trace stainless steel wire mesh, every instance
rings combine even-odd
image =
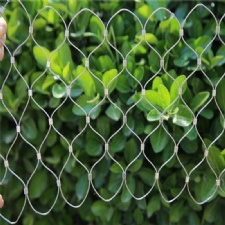
[[[205,72],[202,66],[202,56],[208,47],[213,43],[216,38],[220,39],[221,45],[225,45],[220,35],[220,26],[225,14],[222,18],[218,19],[209,8],[202,4],[198,4],[189,12],[181,23],[169,9],[165,8],[159,8],[149,15],[148,19],[143,23],[134,12],[127,9],[122,9],[118,11],[106,22],[101,20],[98,14],[87,8],[82,9],[74,15],[69,23],[66,22],[61,14],[52,6],[47,6],[41,9],[37,15],[32,19],[29,15],[29,9],[26,9],[22,1],[18,0],[22,11],[26,14],[30,24],[27,28],[29,33],[26,39],[12,51],[4,44],[5,50],[10,56],[10,67],[8,72],[5,76],[4,81],[0,87],[0,101],[4,107],[14,123],[16,135],[6,154],[0,153],[1,162],[4,162],[5,170],[4,176],[1,179],[0,185],[4,186],[6,177],[9,173],[19,181],[23,187],[24,191],[24,201],[20,213],[15,221],[10,221],[2,214],[0,214],[1,218],[12,224],[17,223],[23,212],[26,205],[29,205],[34,212],[41,215],[46,215],[50,213],[55,205],[60,195],[68,205],[74,208],[80,207],[86,199],[91,189],[101,199],[108,202],[115,198],[125,186],[134,199],[139,200],[143,199],[150,195],[153,189],[157,188],[164,201],[168,203],[174,202],[186,189],[195,203],[202,204],[212,198],[219,189],[223,192],[220,181],[225,169],[218,175],[208,160],[209,151],[210,147],[223,135],[225,128],[225,122],[222,128],[221,132],[209,146],[205,144],[204,139],[198,131],[198,119],[201,112],[212,102],[216,104],[218,112],[225,121],[223,113],[218,104],[216,98],[216,93],[219,82],[225,77],[224,73],[215,86]],[[189,74],[187,74],[185,79],[181,85],[177,83],[179,96],[175,99],[160,113],[156,107],[150,103],[146,97],[147,85],[162,72],[168,75],[171,80],[176,82],[172,75],[166,70],[165,59],[177,45],[182,42],[193,53],[197,56],[196,68]],[[157,49],[146,40],[146,31],[148,23],[155,14],[160,11],[166,11],[179,25],[179,37],[171,47],[162,55]],[[185,25],[191,14],[195,9],[201,7],[208,11],[215,21],[215,34],[211,40],[199,54],[185,39]],[[92,50],[88,55],[79,48],[79,43],[74,43],[70,38],[70,33],[71,25],[75,19],[79,19],[80,15],[85,12],[88,12],[98,20],[104,28],[102,39],[97,47]],[[49,55],[36,40],[34,33],[34,24],[41,12],[51,9],[60,19],[64,27],[64,36],[63,40],[53,52]],[[109,40],[108,35],[109,28],[112,20],[120,14],[125,12],[133,17],[140,28],[141,32],[141,37],[140,41],[131,47],[129,52],[123,54],[120,49]],[[45,170],[52,175],[57,190],[54,200],[48,210],[44,212],[38,211],[30,199],[29,194],[29,187],[30,183],[40,166]],[[84,60],[84,66],[79,74],[68,84],[51,69],[51,63],[55,54],[65,43],[68,43],[71,49],[80,53]],[[47,59],[44,71],[29,84],[18,68],[18,64],[15,57],[17,53],[28,41],[32,41],[35,45],[39,47]],[[144,83],[140,82],[129,70],[129,56],[139,45],[145,43],[146,48],[153,50],[159,59],[160,69]],[[88,182],[85,196],[79,204],[75,205],[64,194],[62,187],[62,180],[65,173],[65,167],[70,160],[74,161],[86,171]],[[52,75],[66,90],[66,94],[60,105],[50,112],[46,111],[37,100],[34,96],[34,91],[36,83],[48,73]],[[78,104],[71,95],[72,87],[80,77],[84,76],[87,72],[102,86],[104,92],[102,99],[96,104],[88,112]],[[198,113],[193,112],[182,96],[182,89],[185,82],[189,83],[189,79],[194,76],[197,70],[200,70],[203,76],[207,79],[212,91],[211,96]],[[121,59],[122,63],[122,68],[116,68],[118,72],[115,77],[106,84],[94,73],[91,67],[90,59],[104,44],[113,49]],[[111,196],[107,198],[100,193],[93,182],[94,171],[100,162],[106,158],[116,164],[120,170],[120,180],[117,191]],[[29,104],[34,104],[45,116],[48,122],[48,128],[43,139],[38,147],[33,145],[23,134],[21,127],[23,123],[23,119]],[[158,125],[143,138],[136,132],[128,122],[129,114],[143,99],[160,114]],[[27,87],[27,101],[19,119],[17,119],[7,106],[6,99],[9,97],[4,95],[2,91],[7,81],[10,78],[13,68]],[[192,115],[193,119],[192,125],[178,141],[171,134],[166,127],[166,123],[163,118],[166,116],[166,111],[175,103],[178,98]],[[51,132],[53,132],[64,141],[68,148],[67,158],[59,174],[57,174],[43,162],[42,148],[46,140]],[[151,179],[155,180],[143,196],[136,196],[130,188],[127,179],[127,173],[132,164],[140,158],[141,155],[155,173]],[[112,85],[114,80],[121,76],[125,72],[129,75],[130,79],[134,80],[141,91],[141,96],[139,100],[131,105],[126,109],[121,109],[114,99],[113,94],[110,90],[110,85]],[[92,124],[92,115],[106,100],[122,114],[121,126],[107,138],[96,129]],[[57,123],[54,119],[55,114],[62,108],[65,107],[66,102],[78,108],[85,117],[85,123],[83,129],[73,134],[73,139],[68,139],[61,130],[57,130]],[[11,168],[10,155],[12,155],[18,139],[22,139],[35,153],[37,157],[35,168],[28,179],[24,179],[19,176],[14,168]],[[126,128],[139,143],[139,153],[124,167],[114,156],[110,151],[110,147],[115,136],[121,135],[121,130]],[[146,144],[149,138],[159,129],[166,132],[173,146],[171,146],[173,153],[158,169],[146,153]],[[81,135],[88,131],[97,134],[95,135],[101,140],[104,151],[91,167],[88,167],[85,162],[80,161],[79,157],[76,153],[77,149],[73,147]],[[204,163],[206,163],[214,175],[216,187],[209,197],[202,201],[198,201],[190,189],[190,176]],[[179,156],[179,148],[182,141],[192,130],[196,131],[198,137],[205,149],[202,155],[202,160],[188,172]],[[183,187],[179,190],[175,196],[170,199],[163,193],[160,183],[160,173],[169,162],[176,159],[186,177],[183,181]],[[10,2],[8,1],[1,9],[1,13],[4,17],[4,10]]]

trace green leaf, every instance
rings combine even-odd
[[[156,107],[156,106],[160,106],[159,97],[159,95],[156,91],[152,90],[148,90],[145,92],[145,96],[143,100],[143,104],[142,102],[143,105],[147,104],[148,105],[150,104]],[[146,98],[145,102],[144,100]],[[147,100],[147,103],[146,101]]]
[[[143,163],[143,161],[139,159],[135,160],[129,167],[128,170],[131,172],[137,172],[141,167]]]
[[[216,66],[220,66],[224,64],[225,62],[225,56],[224,58],[225,52],[225,47],[223,44],[218,50],[215,57],[212,59],[211,63],[212,63],[211,67]]]
[[[191,84],[193,89],[193,93],[196,94],[200,92],[204,91],[205,87],[204,84],[200,78],[196,77],[195,77],[191,80]]]
[[[110,70],[115,68],[114,62],[112,60],[108,55],[103,55],[98,58],[99,64],[98,66],[100,67],[100,71],[103,72]]]
[[[158,54],[153,50],[151,50],[149,55],[148,57],[148,61],[150,66],[150,70],[154,73],[157,73],[160,68],[160,58]]]
[[[55,83],[52,89],[52,93],[55,99],[56,98],[63,98],[66,94],[66,89],[65,85],[56,83],[56,85]]]
[[[107,203],[101,202],[103,201],[97,200],[99,201],[95,201],[93,204],[92,203],[91,210],[95,217],[96,216],[101,217],[103,219],[107,221],[111,221],[110,220],[112,216],[114,211],[113,208],[108,206]]]
[[[35,220],[35,216],[34,218],[33,214],[26,214],[23,219],[23,222],[21,222],[25,225],[33,225]]]
[[[2,134],[2,139],[4,142],[4,143],[8,144],[12,143],[12,142],[16,135],[16,132],[13,130],[5,129],[4,131],[2,130],[1,136]]]
[[[124,148],[125,144],[125,137],[119,133],[113,137],[111,142],[110,145],[110,153],[112,150],[112,153],[119,152]]]
[[[39,30],[44,29],[47,24],[47,21],[43,18],[36,18],[36,20],[34,20],[33,28],[36,30]]]
[[[89,131],[91,132],[87,132],[86,139],[87,143],[86,148],[86,152],[87,150],[88,155],[93,156],[99,156],[102,152],[102,142],[99,136],[98,136],[93,132]]]
[[[94,96],[94,98],[87,101],[87,103],[93,104],[97,105],[97,104],[99,101],[99,96],[100,98],[99,92],[96,96],[95,98]]]
[[[19,79],[16,84],[16,89],[15,89],[17,97],[20,99],[23,99],[26,95],[27,91],[27,87],[25,82],[23,81],[25,80]]]
[[[197,213],[198,212],[192,211],[190,213],[189,211],[188,220],[188,224],[201,225],[200,219]]]
[[[138,188],[139,187],[136,191],[136,196],[144,196],[145,194],[145,189],[144,191],[145,185],[142,183],[144,182],[138,181],[137,184]],[[137,201],[137,206],[139,209],[146,210],[147,208],[147,203],[146,198],[142,198],[144,199]]]
[[[154,34],[150,33],[146,33],[145,38],[145,39],[148,43],[152,45],[153,44],[154,45],[155,43],[155,46],[158,42],[158,39],[157,38]]]
[[[162,20],[164,21],[160,22],[158,30],[166,35],[166,37],[169,37],[168,34],[169,33],[177,35],[179,31],[180,27],[179,28],[179,24],[176,19],[177,18],[172,17],[166,20]]]
[[[63,75],[62,72],[63,74],[61,67],[59,65],[58,60],[56,63],[54,59],[53,61],[53,56],[51,60],[50,68],[55,75],[56,73],[56,76],[63,77]],[[55,57],[55,54],[54,55]]]
[[[137,10],[137,13],[142,17],[145,19],[147,19],[151,14],[154,10],[149,6],[145,4],[141,5]]]
[[[210,62],[206,59],[202,57],[201,59],[203,64],[203,65],[210,66]]]
[[[144,67],[142,66],[138,66],[140,67],[135,68],[134,72],[134,76],[138,81],[142,81],[142,80],[144,76]],[[135,87],[139,84],[135,81],[136,83]]]
[[[47,75],[46,79],[45,80],[42,85],[42,90],[44,91],[50,86],[55,83],[55,80],[52,75]]]
[[[116,69],[111,69],[113,70],[110,70],[104,73],[102,79],[103,82],[106,88],[110,89],[108,90],[110,94],[116,87],[117,83],[117,77],[116,77],[118,73]]]
[[[158,86],[161,84],[163,84],[162,78],[157,76],[156,76],[153,81],[152,86],[152,90],[157,91],[158,91]]]
[[[133,214],[133,219],[134,217],[135,224],[140,225],[138,224],[143,224],[144,219],[143,214],[143,212],[138,208],[136,208]]]
[[[96,117],[100,112],[100,107],[93,108],[97,105],[97,102],[92,102],[90,98],[89,97],[85,95],[81,95],[77,100],[76,103],[80,106],[74,105],[72,110],[74,114],[80,116],[84,116],[86,111],[86,114],[89,114],[91,111],[91,118],[96,118]],[[94,109],[94,110],[91,109],[95,108]]]
[[[171,102],[173,102],[179,95],[179,88],[182,88],[182,94],[184,93],[187,87],[186,77],[185,75],[181,75],[177,77],[173,82],[171,86],[170,91]]]
[[[87,174],[85,174],[81,176],[79,180],[76,184],[76,186],[75,191],[76,189],[76,194],[78,198],[79,201],[82,200],[85,196],[87,192],[88,188],[89,181],[88,180]]]
[[[48,104],[47,99],[45,95],[41,95],[37,94],[38,95],[34,95],[36,96],[34,97],[36,102],[38,102],[39,106],[38,108],[37,105],[32,102],[31,101],[32,107],[32,108],[37,109],[39,109],[39,107],[46,108]]]
[[[136,157],[138,153],[138,149],[137,144],[134,139],[129,139],[126,143],[124,151],[124,154],[126,162],[129,163]]]
[[[54,165],[58,165],[59,161],[60,163],[61,158],[58,156],[59,157],[55,156],[56,157],[52,156],[54,157],[45,157],[45,161],[50,164]]]
[[[60,107],[58,111],[58,116],[61,122],[74,122],[78,120],[75,120],[79,118],[74,117],[74,114],[72,113],[73,105],[71,104],[69,104],[63,107]],[[56,103],[53,102],[52,104],[57,104],[56,106],[58,106],[59,105],[60,101],[58,104]],[[57,100],[59,100],[58,98]]]
[[[196,184],[195,188],[195,192],[197,201],[204,201],[208,199],[208,198],[212,196],[212,195],[215,191],[216,187],[216,178],[214,174],[212,174],[212,172],[208,170],[206,170],[202,176],[200,182]]]
[[[69,82],[73,76],[72,74],[73,68],[73,64],[70,62],[68,62],[63,69],[63,70],[62,74],[65,81]]]
[[[211,68],[212,68],[216,66],[221,66],[225,61],[225,57],[221,55],[217,56],[216,56],[210,59],[212,60],[210,60]]]
[[[52,24],[57,24],[58,22],[58,18],[59,20],[58,16],[54,10],[50,8],[48,12],[48,22]]]
[[[110,133],[110,126],[109,119],[105,116],[100,116],[99,118],[98,116],[97,125],[97,131],[106,139],[107,139]]]
[[[50,51],[46,48],[44,46],[40,46],[40,47],[36,45],[35,45],[33,49],[33,53],[36,60],[41,69],[45,69],[46,68],[47,60],[50,55]]]
[[[161,7],[165,7],[166,8],[169,2],[168,0],[162,1],[156,1],[148,0],[146,1],[149,6],[150,6],[153,11],[156,10]],[[166,15],[166,11],[164,10],[158,10],[155,15],[157,19],[161,21],[165,19],[164,18]]]
[[[158,127],[154,133],[150,136],[150,141],[154,152],[157,153],[161,152],[165,147],[167,144],[169,140],[169,136],[168,135],[162,126]]]
[[[150,121],[158,121],[161,115],[159,112],[154,109],[152,109],[147,115],[147,120]]]
[[[191,108],[193,112],[195,112],[206,102],[210,95],[210,93],[205,91],[206,92],[200,92],[195,96],[194,97],[193,99],[192,97],[190,104],[190,108]]]
[[[158,43],[158,39],[157,38],[154,34],[150,33],[146,33],[145,38],[145,42],[146,40],[149,44],[154,45],[156,45]],[[143,39],[142,35],[137,35],[139,36],[136,36],[137,41],[139,41],[143,40]]]
[[[122,203],[126,203],[131,200],[132,196],[131,195],[127,189],[125,185],[124,184],[121,196],[121,201]],[[126,181],[127,181],[127,185],[131,193],[134,193],[136,186],[135,179],[130,175],[128,175]]]
[[[7,37],[12,41],[18,44],[22,42],[26,39],[28,35],[28,30],[24,27],[26,26],[18,26],[18,24],[27,24],[27,23],[23,8],[19,7],[13,7],[15,8],[10,10],[10,14],[9,21],[7,27]]]
[[[121,174],[122,172],[121,168],[120,167],[120,172],[117,171],[117,172],[114,170],[112,170],[112,172],[110,176],[109,181],[107,186],[109,191],[112,193],[116,193],[120,187],[121,186],[122,178]],[[125,168],[125,165],[124,166]]]
[[[122,173],[122,169],[121,168],[118,164],[119,163],[112,163],[114,164],[110,167],[110,171],[113,173],[120,174]]]
[[[95,93],[96,93],[96,89],[94,81],[91,75],[83,66],[79,65],[77,68],[77,73],[76,77],[78,77],[78,82],[86,95],[89,97],[94,97]]]
[[[22,123],[22,132],[25,137],[26,138],[30,140],[35,140],[37,138],[38,134],[37,126],[36,125],[33,117],[28,117],[28,119]]]
[[[197,152],[198,148],[199,148],[198,144],[198,140],[196,139],[192,141],[188,140],[186,137],[182,140],[181,145],[181,147],[185,152],[189,154],[193,154],[193,153]]]
[[[68,8],[71,14],[74,15],[76,12],[77,14],[77,7],[78,3],[77,5],[78,2],[73,0],[69,0],[68,3]]]
[[[174,61],[175,66],[179,67],[183,67],[182,68],[187,66],[190,62],[191,61],[187,58],[189,57],[177,57],[179,58],[175,58]]]
[[[186,137],[191,141],[196,140],[198,136],[197,132],[195,128],[196,127],[192,127],[192,129],[191,126],[192,125],[185,127],[184,128],[184,132],[187,133],[188,133]],[[191,130],[190,131],[190,127],[191,129]]]
[[[193,119],[192,113],[190,111],[185,105],[179,105],[179,110],[173,117],[173,123],[183,127],[189,126],[192,123]]]
[[[15,105],[14,104],[14,96],[12,90],[6,85],[4,85],[2,92],[3,92],[3,96],[7,96],[7,98],[4,98],[4,103],[5,101],[6,106],[12,109],[14,109]]]
[[[161,206],[161,201],[160,196],[156,195],[154,195],[150,200],[147,207],[147,214],[148,218],[149,218],[156,212],[160,210]]]
[[[212,119],[214,115],[214,113],[213,109],[206,108],[202,110],[200,114],[201,116],[209,120],[210,119]]]
[[[121,116],[121,112],[118,108],[111,104],[106,110],[106,115],[110,118],[115,121],[118,121],[119,120]]]
[[[208,204],[207,205],[205,209],[203,217],[204,219],[204,221],[206,221],[210,223],[216,222],[217,221],[219,216],[222,215],[221,209],[222,209],[220,204],[218,204],[219,202],[217,201],[219,201],[217,198],[216,200]]]
[[[32,72],[31,81],[32,83],[36,83],[35,84],[34,88],[36,92],[42,93],[45,94],[49,94],[49,92],[45,90],[42,89],[42,86],[45,80],[45,77],[40,75],[43,73],[41,72],[34,72],[33,74]]]
[[[178,201],[174,203],[173,204],[170,209],[170,222],[175,223],[179,222],[183,216],[185,212],[185,210],[180,210],[184,208],[184,206],[183,201]]]
[[[115,36],[122,36],[124,32],[125,26],[124,21],[121,15],[119,13],[119,15],[115,17],[112,21],[112,28],[111,28],[115,34]],[[109,2],[106,3],[109,4]]]
[[[161,83],[158,87],[158,96],[160,105],[162,109],[165,109],[170,105],[171,101],[170,94],[167,88],[162,84]]]
[[[208,159],[209,163],[216,173],[218,175],[222,172],[225,166],[225,162],[224,158],[219,149],[213,146],[212,147],[211,146],[209,150]]]
[[[130,42],[126,40],[126,41],[123,42],[121,49],[121,52],[125,57],[127,54],[130,50],[131,48],[132,50],[132,46]],[[128,56],[127,60],[128,59],[127,67],[129,71],[133,71],[133,65],[130,65],[130,63],[134,60],[132,56]]]
[[[217,101],[219,106],[224,113],[225,111],[225,90],[224,92],[225,88],[225,78],[223,78],[219,83],[217,87],[217,91],[216,98]]]
[[[93,15],[90,19],[90,30],[91,32],[97,34],[101,39],[102,34],[103,36],[104,31],[104,27],[101,20],[95,16]]]
[[[48,135],[47,139],[46,140],[46,144],[48,147],[52,147],[56,142],[57,140],[57,136],[55,132],[50,132]]]
[[[121,74],[118,78],[118,83],[117,81],[116,89],[121,93],[129,93],[131,90],[127,77],[125,74]],[[134,96],[133,100],[135,98]],[[137,92],[136,94],[138,94]]]
[[[76,97],[80,96],[81,95],[83,91],[78,84],[73,84],[71,88],[71,97],[75,98]]]
[[[153,185],[153,184],[155,180],[155,172],[153,170],[146,167],[142,167],[142,168],[138,173],[138,175],[143,182],[145,184],[149,186]]]
[[[194,44],[193,48],[194,47],[195,49],[193,50],[197,50],[201,45],[201,49],[198,53],[199,55],[203,53],[202,52],[211,41],[211,37],[209,36],[202,36],[202,35],[201,33],[197,39],[195,39]]]
[[[28,185],[29,191],[29,198],[33,199],[38,198],[39,198],[46,188],[47,187],[48,179],[47,173],[46,170],[42,170],[44,169],[36,171],[30,182],[29,187]]]
[[[136,103],[138,109],[142,111],[146,111],[147,112],[149,111],[154,107],[150,106],[150,105],[146,100],[144,97],[145,96],[140,95],[142,94],[138,92],[139,93],[135,93],[132,97],[132,101],[135,103]]]

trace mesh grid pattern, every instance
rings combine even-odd
[[[166,8],[159,8],[152,13],[144,23],[132,12],[127,9],[122,9],[117,12],[104,24],[98,14],[86,8],[79,11],[71,20],[67,25],[63,17],[57,10],[50,6],[47,6],[40,10],[40,14],[43,10],[51,9],[57,14],[64,26],[64,39],[55,50],[48,55],[35,38],[33,26],[39,15],[38,13],[32,20],[22,1],[18,1],[21,7],[26,14],[30,24],[29,29],[29,34],[23,43],[21,43],[13,52],[5,45],[5,50],[10,56],[11,64],[8,72],[5,76],[3,84],[0,87],[0,100],[2,104],[7,111],[15,125],[16,135],[6,154],[0,154],[1,162],[4,162],[5,170],[4,176],[0,179],[3,186],[8,173],[9,173],[19,181],[23,187],[24,193],[24,202],[19,215],[16,221],[10,221],[2,214],[0,214],[1,218],[12,224],[18,222],[23,212],[26,205],[30,206],[34,212],[41,215],[45,215],[49,214],[55,205],[60,195],[68,205],[74,208],[78,208],[83,204],[91,189],[101,199],[108,202],[115,198],[125,186],[134,199],[138,200],[143,199],[150,195],[153,189],[157,188],[164,201],[169,203],[174,202],[186,189],[191,199],[198,204],[203,204],[213,197],[218,190],[225,192],[221,187],[221,177],[223,176],[225,169],[219,174],[214,170],[208,159],[209,150],[220,137],[224,134],[225,126],[225,121],[223,113],[218,104],[216,97],[218,84],[225,77],[224,73],[215,86],[202,67],[202,56],[208,47],[213,43],[216,38],[220,39],[221,45],[225,45],[220,35],[220,25],[225,15],[221,19],[217,19],[215,15],[203,4],[196,5],[187,15],[181,24],[172,12]],[[176,81],[166,68],[165,64],[166,58],[177,45],[181,42],[197,56],[196,67],[194,71],[187,75],[182,84],[177,83],[178,96],[161,112],[146,98],[146,94],[149,84],[162,72],[168,75],[172,81],[176,83]],[[171,17],[175,19],[179,25],[179,37],[173,45],[162,55],[157,49],[146,40],[146,32],[147,26],[152,17],[158,12],[163,10],[167,12]],[[185,24],[193,11],[200,6],[208,11],[215,20],[215,33],[212,39],[204,48],[200,54],[187,43],[185,39]],[[70,27],[74,20],[78,18],[84,12],[88,12],[99,20],[104,28],[101,43],[87,55],[79,48],[79,44],[73,43],[70,39]],[[110,24],[113,18],[125,12],[135,19],[141,28],[141,40],[135,45],[125,55],[108,39],[108,33]],[[33,41],[37,47],[38,45],[47,58],[47,62],[45,68],[41,74],[29,84],[24,78],[23,74],[21,74],[16,62],[16,53],[29,41]],[[42,212],[37,209],[30,199],[29,194],[29,184],[37,172],[39,167],[51,175],[56,184],[57,190],[54,201],[47,211]],[[79,52],[83,58],[84,66],[81,72],[68,84],[54,72],[51,67],[51,62],[54,57],[54,53],[62,47],[64,43],[68,43],[72,50]],[[139,45],[145,43],[146,48],[153,50],[158,55],[160,68],[157,72],[144,83],[139,81],[129,70],[129,56]],[[63,176],[65,176],[65,167],[71,159],[86,171],[88,183],[85,196],[79,204],[75,205],[65,196],[62,187],[63,181]],[[34,96],[36,83],[48,73],[52,75],[59,84],[64,86],[66,94],[60,105],[50,112],[46,111]],[[106,85],[93,71],[91,67],[90,59],[103,45],[108,45],[120,57],[121,61],[122,67],[116,68],[118,72]],[[22,133],[23,119],[29,104],[33,104],[43,112],[48,122],[48,128],[40,146],[34,146]],[[211,87],[211,95],[204,105],[198,112],[194,112],[184,100],[182,90],[191,77],[195,76],[197,69],[207,80]],[[93,178],[96,177],[95,170],[100,162],[106,159],[115,163],[120,170],[120,180],[117,191],[111,196],[107,198],[100,193],[93,182]],[[88,72],[97,83],[98,82],[104,92],[101,98],[88,112],[78,104],[72,95],[73,86]],[[3,93],[4,87],[7,81],[10,78],[13,68],[27,87],[27,101],[19,119],[17,119],[7,106],[6,99],[8,98]],[[51,132],[53,132],[62,139],[68,147],[67,158],[59,174],[57,174],[43,161],[42,148]],[[145,101],[157,112],[159,117],[157,126],[143,137],[136,133],[129,123],[129,114],[141,101]],[[224,124],[221,128],[221,132],[209,146],[205,144],[204,139],[198,131],[198,119],[201,112],[212,102],[216,105],[217,111],[221,116]],[[10,159],[18,139],[22,139],[37,156],[34,172],[26,180],[20,177],[11,165]],[[193,120],[192,125],[178,141],[167,129],[166,121],[167,111],[178,99],[186,108],[191,113]],[[121,124],[119,128],[107,138],[94,127],[92,121],[94,120],[93,113],[106,101],[108,102],[122,114]],[[154,175],[149,175],[154,182],[142,196],[136,196],[130,188],[127,179],[127,174],[130,167],[141,157],[154,171]],[[78,108],[85,118],[85,122],[82,130],[73,134],[71,140],[62,132],[57,127],[57,123],[54,119],[55,114],[62,108],[69,104]],[[122,109],[115,99],[111,90],[114,81],[125,72],[130,75],[128,77],[136,83],[137,89],[141,90],[141,96],[138,101],[133,103],[126,109]],[[126,166],[122,165],[111,152],[110,149],[115,136],[122,135],[121,131],[126,128],[139,143],[139,152]],[[200,201],[196,200],[195,193],[190,192],[190,176],[203,164],[207,164],[214,176],[216,185],[214,190],[207,199]],[[160,167],[156,167],[146,152],[150,150],[145,148],[150,137],[159,129],[166,133],[171,142],[172,154]],[[195,130],[205,150],[202,154],[202,160],[194,167],[190,170],[187,170],[179,156],[179,148],[181,143],[188,134]],[[183,185],[177,193],[175,197],[169,198],[163,194],[160,182],[160,174],[164,167],[173,160],[176,160],[186,177],[183,181]],[[84,162],[80,161],[75,145],[79,139],[80,136],[86,134],[87,131],[95,134],[101,140],[103,152],[90,168]],[[2,15],[9,1],[1,9]]]

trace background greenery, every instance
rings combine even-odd
[[[130,53],[127,59],[129,74],[126,70],[117,76],[123,67],[121,55],[105,42],[90,56],[90,70],[95,76],[87,71],[72,84],[71,98],[86,110],[82,110],[68,99],[64,102],[66,95],[65,85],[70,84],[84,69],[84,57],[72,44],[77,46],[86,56],[103,41],[103,25],[92,13],[84,12],[74,19],[70,27],[70,44],[66,42],[58,48],[63,41],[65,29],[60,17],[52,9],[45,9],[35,18],[33,39],[44,49],[45,53],[29,38],[22,47],[15,52],[15,64],[18,71],[13,67],[7,78],[10,65],[9,54],[6,49],[5,59],[0,63],[0,84],[2,88],[5,104],[17,121],[21,118],[22,134],[38,150],[41,145],[42,161],[58,176],[62,170],[61,180],[64,196],[71,204],[79,205],[86,195],[88,184],[87,171],[71,157],[68,161],[68,145],[65,140],[72,141],[75,135],[81,132],[85,126],[85,114],[90,112],[91,126],[95,129],[107,140],[111,137],[109,144],[109,152],[127,171],[127,185],[135,196],[140,197],[147,193],[154,183],[154,169],[142,154],[131,165],[127,167],[140,152],[140,142],[135,134],[143,139],[158,126],[160,113],[164,113],[164,129],[159,128],[145,141],[145,154],[153,163],[158,168],[172,156],[174,144],[168,133],[178,142],[181,138],[178,156],[189,173],[202,159],[207,146],[210,146],[208,162],[218,177],[225,167],[225,135],[223,131],[225,104],[225,79],[220,79],[224,73],[225,47],[217,37],[210,43],[215,35],[216,22],[213,16],[203,7],[199,7],[189,15],[184,27],[184,39],[196,52],[192,51],[181,41],[165,56],[165,69],[169,74],[160,69],[160,58],[153,49],[143,42]],[[24,225],[75,224],[158,224],[162,225],[175,224],[223,224],[224,190],[224,175],[221,174],[221,187],[210,202],[201,206],[194,203],[186,189],[174,203],[168,204],[163,201],[156,186],[147,197],[139,201],[133,199],[124,185],[120,193],[109,203],[102,202],[92,189],[83,205],[79,209],[70,208],[60,196],[50,215],[42,217],[34,213],[27,204],[19,223]],[[98,14],[104,22],[108,22],[112,15],[122,8],[127,8],[136,14],[144,24],[151,13],[160,6],[169,8],[181,23],[189,12],[198,2],[194,1],[136,1],[55,1],[21,1],[27,10],[32,21],[40,9],[47,5],[53,6],[68,24],[76,13],[83,8],[89,8]],[[159,11],[148,22],[146,29],[146,41],[163,56],[179,39],[179,24],[167,11]],[[122,12],[113,18],[109,25],[108,34],[109,40],[125,57],[133,47],[141,41],[141,28],[134,16],[127,12]],[[55,178],[40,163],[29,185],[29,197],[35,208],[43,212],[48,210],[53,203],[57,192]],[[28,36],[29,18],[17,1],[12,1],[7,5],[4,16],[8,24],[7,40],[6,45],[12,53]],[[97,191],[105,198],[113,196],[122,182],[122,169],[107,156],[93,169],[93,182]],[[104,153],[104,141],[88,127],[73,143],[74,154],[89,170]],[[8,155],[10,168],[26,181],[31,175],[37,164],[36,151],[19,136]],[[24,201],[23,186],[9,171],[4,183],[0,188],[0,193],[5,197],[5,207],[0,212],[11,220],[16,220]],[[177,195],[183,187],[186,174],[175,156],[160,172],[160,187],[166,198],[171,199]],[[189,187],[192,194],[199,201],[204,201],[212,194],[216,187],[216,177],[205,160],[191,175]],[[0,101],[0,111],[1,133],[0,138],[1,154],[5,157],[16,136],[15,123]],[[224,14],[224,2],[204,2],[219,20]],[[63,135],[59,136],[52,128],[42,146],[43,140],[48,131],[48,117],[37,105],[38,103],[49,115],[53,115],[54,126]],[[34,100],[30,100],[24,115],[23,111],[28,101],[27,88],[23,79],[32,87]],[[137,101],[140,102],[128,112],[127,119],[130,130],[123,124],[123,117],[121,111],[126,112]],[[59,77],[55,77],[48,69],[44,74],[47,58],[56,49],[51,58],[51,70]],[[109,96],[114,105],[108,99],[104,99],[104,89],[100,81],[109,86]],[[223,19],[220,28],[221,39],[225,41],[225,24]],[[146,87],[146,100],[141,100],[141,84]],[[194,115],[198,115],[197,131],[192,126]],[[178,99],[178,84],[182,85],[182,97],[184,101]],[[1,159],[0,177],[2,178],[5,171],[3,160]],[[203,73],[197,66],[197,57],[201,57]],[[217,92],[216,98],[212,98],[212,85],[216,86]],[[159,71],[157,77],[152,76]]]

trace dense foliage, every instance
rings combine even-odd
[[[4,98],[5,106],[0,100],[0,116],[1,130],[0,137],[1,155],[9,161],[11,167],[25,182],[33,175],[29,183],[29,198],[36,209],[45,212],[51,207],[57,194],[55,178],[45,166],[60,177],[63,195],[71,205],[79,205],[85,198],[88,188],[88,175],[81,163],[89,169],[93,168],[93,183],[97,192],[106,200],[116,194],[122,182],[122,173],[126,168],[126,184],[111,202],[103,202],[92,188],[82,206],[76,209],[71,207],[60,197],[49,215],[42,217],[34,213],[27,204],[21,218],[22,225],[76,224],[144,224],[158,224],[162,225],[175,224],[213,224],[222,225],[225,190],[224,176],[222,172],[225,167],[225,136],[224,132],[225,92],[224,66],[225,60],[225,45],[216,35],[216,22],[212,14],[202,6],[198,7],[188,16],[184,25],[184,41],[180,40],[180,25],[197,2],[161,1],[78,1],[55,1],[21,1],[29,13],[34,29],[33,38],[29,37],[29,19],[20,3],[16,1],[10,1],[4,13],[8,26],[6,45],[11,52],[15,52],[15,64],[10,71],[10,55],[6,48],[5,58],[0,64],[0,85]],[[0,212],[12,221],[17,218],[24,202],[23,185],[9,170],[0,191],[5,199],[5,207]],[[220,187],[210,201],[203,205],[196,204],[191,198],[186,187],[175,202],[168,204],[163,200],[155,183],[155,170],[153,166],[160,170],[159,186],[165,199],[172,199],[180,193],[185,183],[186,175],[190,173],[189,190],[193,197],[200,202],[207,200],[216,189],[216,179],[220,175]],[[219,21],[224,14],[224,2],[205,2],[206,6],[214,13]],[[142,29],[138,20],[128,10],[117,14],[109,23],[110,17],[122,8],[126,8],[132,11],[146,27],[146,43],[142,37]],[[84,11],[74,18],[75,14],[83,8],[88,8],[94,11],[108,27],[108,39],[111,45],[104,39],[104,25],[92,12]],[[15,122],[11,116],[21,123],[21,135],[33,145],[27,144],[21,136],[16,136]],[[220,37],[225,43],[225,18],[220,22]],[[65,27],[62,20],[56,11],[60,13],[69,27],[69,43],[65,38]],[[166,7],[174,13],[176,18],[167,10],[160,10],[148,19],[149,15],[160,6]],[[154,184],[152,191],[143,200],[135,200],[128,191],[127,186],[136,198],[144,196]],[[3,158],[0,158],[0,180],[4,176],[5,170]],[[37,162],[35,148],[41,151],[43,164]],[[104,153],[104,140],[108,140],[110,156]],[[79,162],[68,152],[68,143],[72,143],[73,151]],[[53,118],[55,128],[49,127],[47,114]],[[85,55],[89,57],[89,71],[85,70]],[[67,97],[66,85],[71,85],[71,98]],[[33,92],[32,100],[27,94],[28,90],[26,82]],[[174,155],[174,139],[179,148],[178,153]],[[206,159],[200,164],[209,145],[209,153]],[[123,61],[126,57],[128,70],[123,70]],[[145,150],[141,153],[141,140],[145,140]],[[91,117],[90,126],[86,126],[86,115]],[[160,64],[160,56],[164,56],[164,70]],[[126,113],[128,126],[123,125],[123,117]],[[38,13],[46,5],[53,6],[55,10],[47,8]],[[104,94],[104,84],[108,89],[108,99]],[[50,68],[45,68],[49,56]],[[144,88],[146,97],[141,96]],[[201,59],[201,67],[196,64]],[[211,95],[216,88],[216,96]]]

